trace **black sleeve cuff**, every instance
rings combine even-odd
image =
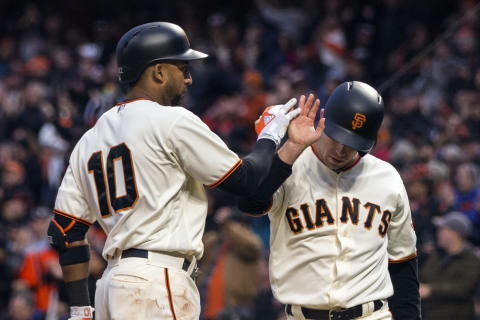
[[[65,282],[66,289],[69,299],[69,306],[90,306],[90,301],[88,287],[88,278],[84,278],[76,281],[69,282]]]

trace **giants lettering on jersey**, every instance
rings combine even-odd
[[[300,205],[299,210],[294,207],[287,207],[285,214],[291,231],[295,234],[302,233],[305,229],[314,230],[322,227],[326,224],[331,225],[336,222],[331,212],[325,199],[320,199],[315,201],[315,211],[313,216],[309,204],[305,203]],[[382,210],[380,206],[371,202],[366,202],[362,207],[360,199],[355,198],[351,199],[345,196],[342,199],[342,207],[340,221],[345,224],[350,223],[358,226],[360,217],[359,210],[366,210],[366,217],[363,222],[364,229],[371,230],[373,221],[377,215],[381,215],[380,222],[378,229],[378,233],[382,238],[386,235],[390,221],[392,217],[392,213],[388,210]]]

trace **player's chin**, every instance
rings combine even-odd
[[[334,157],[330,156],[328,157],[328,161],[331,167],[334,167],[335,169],[339,169],[345,166],[346,165],[346,161],[342,159],[338,159]]]

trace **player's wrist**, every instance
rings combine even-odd
[[[279,150],[278,153],[279,158],[284,162],[290,165],[292,165],[294,162],[306,148],[308,146],[301,144],[299,144],[294,142],[289,139],[284,144]]]

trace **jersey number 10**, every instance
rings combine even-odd
[[[105,172],[103,162],[102,151],[98,151],[92,154],[88,162],[88,167],[89,173],[93,173],[97,194],[100,211],[102,218],[110,216],[112,207],[116,213],[133,207],[138,199],[138,193],[135,180],[134,168],[130,150],[124,142],[120,144],[112,147],[109,152],[107,158],[107,167]],[[117,193],[117,187],[115,167],[115,161],[121,161],[121,165],[123,169],[123,175],[125,186],[125,193],[119,196]]]

